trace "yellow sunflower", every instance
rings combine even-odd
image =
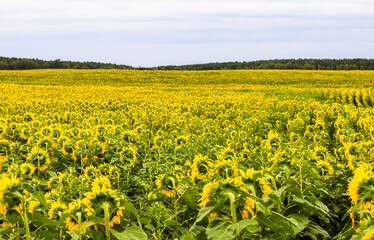
[[[64,212],[71,214],[71,217],[66,218],[65,223],[66,221],[66,227],[70,230],[74,231],[79,229],[79,217],[81,222],[80,229],[81,231],[86,230],[84,229],[90,225],[90,224],[88,220],[88,217],[92,215],[93,211],[93,210],[90,205],[89,199],[86,198],[82,200],[78,199],[74,202],[69,203],[67,210]]]

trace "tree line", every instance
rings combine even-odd
[[[267,60],[263,60],[244,62],[220,62],[201,64],[182,65],[178,66],[176,65],[160,66],[156,67],[155,69],[166,70],[209,70],[232,69],[293,69],[316,70],[374,70],[374,59],[369,59],[357,58],[355,59],[283,59]]]
[[[18,58],[0,57],[0,70],[14,70],[37,69],[133,69],[133,67],[126,65],[113,64],[109,63],[91,62],[67,61],[63,61],[59,59],[53,60],[27,59],[29,58]]]
[[[210,70],[233,69],[294,69],[317,70],[374,70],[374,59],[354,58],[356,59],[285,59],[263,60],[243,62],[220,62],[199,64],[181,65],[172,65],[152,67],[151,68],[143,67],[138,67],[138,68],[127,65],[107,63],[93,62],[63,61],[59,59],[53,60],[46,60],[22,58],[18,58],[0,57],[0,70],[13,70],[36,69],[117,69],[164,70]]]

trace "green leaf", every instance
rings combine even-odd
[[[60,223],[56,221],[52,220],[45,216],[41,214],[36,212],[31,215],[31,219],[30,219],[32,223],[40,226],[51,227],[56,227],[60,226]]]
[[[239,234],[245,229],[250,226],[254,226],[258,224],[258,222],[256,220],[252,219],[243,219],[238,222],[239,226],[238,232]]]
[[[113,229],[111,229],[111,233],[119,240],[147,240],[148,238],[145,232],[140,228],[135,226],[131,226],[121,233]]]
[[[317,224],[313,222],[310,222],[306,228],[306,233],[303,235],[312,236],[316,236],[321,235],[327,238],[331,238],[331,237],[328,232],[321,227]],[[315,239],[317,239],[316,237]]]
[[[105,222],[104,219],[96,216],[90,215],[92,216],[88,217],[88,220],[90,224],[90,226],[97,225],[103,222]]]
[[[290,214],[292,215],[288,215],[287,218],[292,224],[293,229],[295,232],[295,234],[297,234],[304,230],[309,223],[310,221],[306,216],[297,214]]]
[[[39,191],[37,192],[33,192],[32,194],[35,198],[39,199],[38,200],[45,209],[49,209],[49,205],[47,203],[45,199],[44,194],[44,193]]]
[[[179,239],[182,240],[196,240],[196,238],[192,237],[194,236],[188,235],[184,235]]]
[[[282,238],[288,238],[293,235],[295,233],[293,229],[290,225],[291,225],[287,218],[280,214],[272,211],[270,216],[266,217],[263,213],[259,212],[257,218],[259,222],[267,227],[276,234]]]
[[[234,239],[236,236],[238,232],[239,228],[239,224],[233,224],[230,222],[223,222],[219,221],[212,221],[208,226],[206,230],[206,235],[207,233],[208,240],[227,240]]]
[[[215,207],[205,207],[207,208],[202,208],[200,209],[196,219],[195,223],[197,223],[204,219],[214,208]]]
[[[8,212],[7,215],[7,221],[12,224],[14,224],[18,222],[21,222],[22,220],[21,216],[16,210],[12,210]]]
[[[51,232],[44,230],[40,231],[37,234],[37,239],[50,240],[52,240],[56,239],[54,234]]]
[[[137,219],[139,218],[139,214],[136,209],[134,205],[130,202],[127,200],[121,200],[121,206],[125,207],[125,210],[127,210],[133,214]]]
[[[162,223],[166,226],[179,226],[180,224],[178,221],[174,220],[167,220]]]
[[[77,232],[75,231],[69,230],[71,231],[67,231],[67,233],[71,236],[72,240],[79,240],[79,236]]]

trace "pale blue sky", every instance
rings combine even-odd
[[[247,61],[263,59],[286,58],[374,58],[374,0],[368,0],[259,0],[255,1],[233,0],[131,0],[17,0],[7,1],[0,1],[0,56],[71,60],[108,62],[138,66],[156,66],[161,65],[232,61]]]

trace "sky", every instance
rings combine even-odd
[[[214,0],[59,0],[0,0],[0,56],[44,59],[51,60],[96,61],[147,67],[165,65],[177,65],[198,63],[290,58],[374,58],[374,0]]]

